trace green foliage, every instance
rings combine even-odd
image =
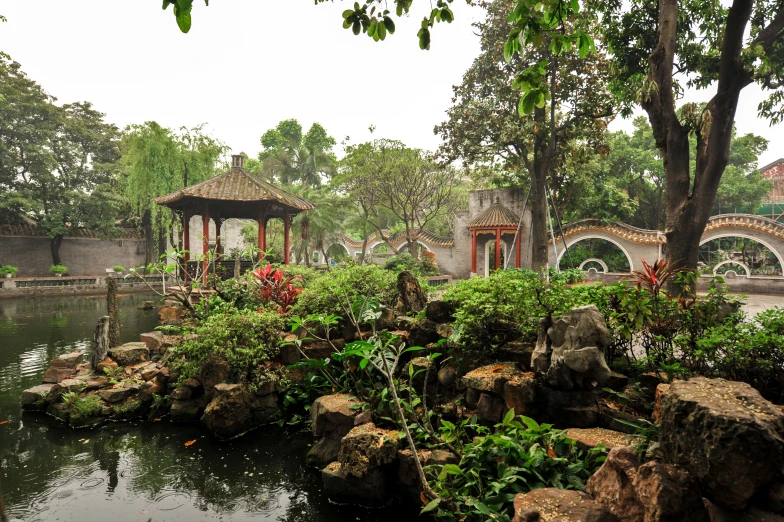
[[[13,277],[15,277],[18,272],[18,268],[14,266],[10,265],[6,265],[4,266],[0,266],[0,277],[3,277],[9,274]]]
[[[343,267],[335,267],[321,277],[312,280],[298,297],[296,304],[292,308],[292,315],[303,317],[314,315],[327,315],[346,316],[345,303],[351,303],[358,297],[374,296],[379,299],[382,304],[392,306],[396,304],[398,296],[396,284],[397,278],[396,274],[371,264],[369,265],[350,265]]]
[[[63,265],[55,264],[57,265],[52,265],[49,270],[51,273],[58,274],[66,274],[68,271],[67,267]]]
[[[107,378],[110,384],[116,384],[122,380],[124,372],[124,368],[120,367],[112,368],[108,366],[104,366],[103,371]]]
[[[593,302],[593,297],[588,293],[598,285],[586,285],[585,289],[575,291],[565,286],[565,277],[552,277],[549,283],[543,281],[541,274],[528,270],[499,270],[484,278],[474,278],[456,283],[444,293],[443,300],[456,302],[455,325],[456,336],[455,341],[465,348],[485,350],[499,347],[512,340],[536,341],[540,318],[570,310],[576,306]]]
[[[514,514],[513,501],[515,495],[543,487],[583,490],[587,480],[605,459],[604,450],[599,448],[586,453],[578,449],[574,441],[566,438],[564,431],[555,430],[548,424],[539,425],[532,419],[521,416],[516,417],[511,409],[494,433],[481,437],[466,445],[459,465],[448,464],[436,469],[437,476],[430,484],[439,497],[424,508],[422,512],[433,512],[438,519],[474,521],[496,520],[509,522]]]
[[[422,255],[421,259],[414,259],[412,255],[408,252],[404,252],[389,258],[385,263],[383,268],[395,272],[399,272],[404,270],[408,270],[418,276],[439,275],[438,269],[426,255]]]
[[[252,388],[268,378],[268,371],[264,365],[279,354],[279,331],[286,325],[281,315],[273,311],[238,310],[227,306],[218,313],[211,314],[189,332],[196,335],[192,337],[186,333],[186,339],[173,349],[177,357],[176,367],[181,371],[181,380],[198,376],[215,361],[224,361],[228,363],[230,371],[227,383],[248,383]]]
[[[96,416],[101,413],[102,407],[101,397],[94,395],[88,395],[82,398],[80,397],[78,392],[68,392],[62,396],[62,400],[67,406],[68,413],[72,423],[76,424],[78,420],[82,420],[91,417]]]
[[[121,273],[125,271],[126,270],[124,266],[120,265],[115,265],[113,268],[114,271],[118,273]]]

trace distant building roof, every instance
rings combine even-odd
[[[490,227],[518,227],[520,218],[497,201],[476,218],[467,224],[469,228]]]
[[[303,211],[316,208],[311,202],[278,188],[271,184],[246,171],[240,156],[234,156],[232,169],[226,172],[202,182],[154,199],[154,203],[174,208],[182,206],[187,200],[196,199],[226,202],[243,202],[247,203],[262,202],[274,202],[290,208],[296,211]]]
[[[769,179],[781,177],[784,177],[784,158],[780,158],[760,168],[760,172],[765,178]]]

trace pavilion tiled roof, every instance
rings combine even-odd
[[[468,228],[491,227],[504,227],[508,226],[515,227],[519,226],[519,217],[498,202],[496,202],[476,218],[469,222]]]
[[[234,167],[229,171],[194,185],[189,186],[169,194],[153,199],[155,203],[166,206],[170,206],[186,198],[197,198],[211,200],[250,202],[275,201],[292,208],[301,211],[309,210],[315,208],[313,204],[304,199],[280,189],[248,172],[242,168]]]

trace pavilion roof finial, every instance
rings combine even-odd
[[[242,154],[235,154],[233,155],[232,156],[232,168],[235,169],[240,169],[244,168],[244,162],[245,156]]]

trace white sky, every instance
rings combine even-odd
[[[346,0],[314,6],[313,0],[213,0],[208,8],[199,0],[194,0],[193,27],[188,35],[180,34],[170,9],[162,12],[160,0],[2,0],[0,11],[9,21],[0,25],[0,49],[22,64],[23,70],[62,103],[89,100],[119,127],[152,119],[167,127],[192,126],[206,122],[214,135],[235,150],[256,156],[260,135],[283,119],[296,118],[306,127],[318,120],[339,142],[349,135],[353,144],[370,139],[369,125],[377,126],[373,137],[400,139],[411,146],[434,150],[441,140],[432,133],[451,103],[452,85],[458,83],[480,48],[470,25],[483,11],[455,2],[456,22],[435,27],[430,51],[420,51],[415,33],[429,3],[416,1],[409,19],[395,19],[398,31],[377,44],[365,35],[357,36],[342,28],[341,12],[351,5]],[[741,133],[756,132],[771,141],[769,149],[760,159],[761,166],[784,155],[784,124],[774,128],[755,116],[761,93],[754,85],[743,92],[736,122]],[[631,127],[630,121],[615,121],[612,130]],[[707,94],[701,93],[688,99],[704,99]]]

